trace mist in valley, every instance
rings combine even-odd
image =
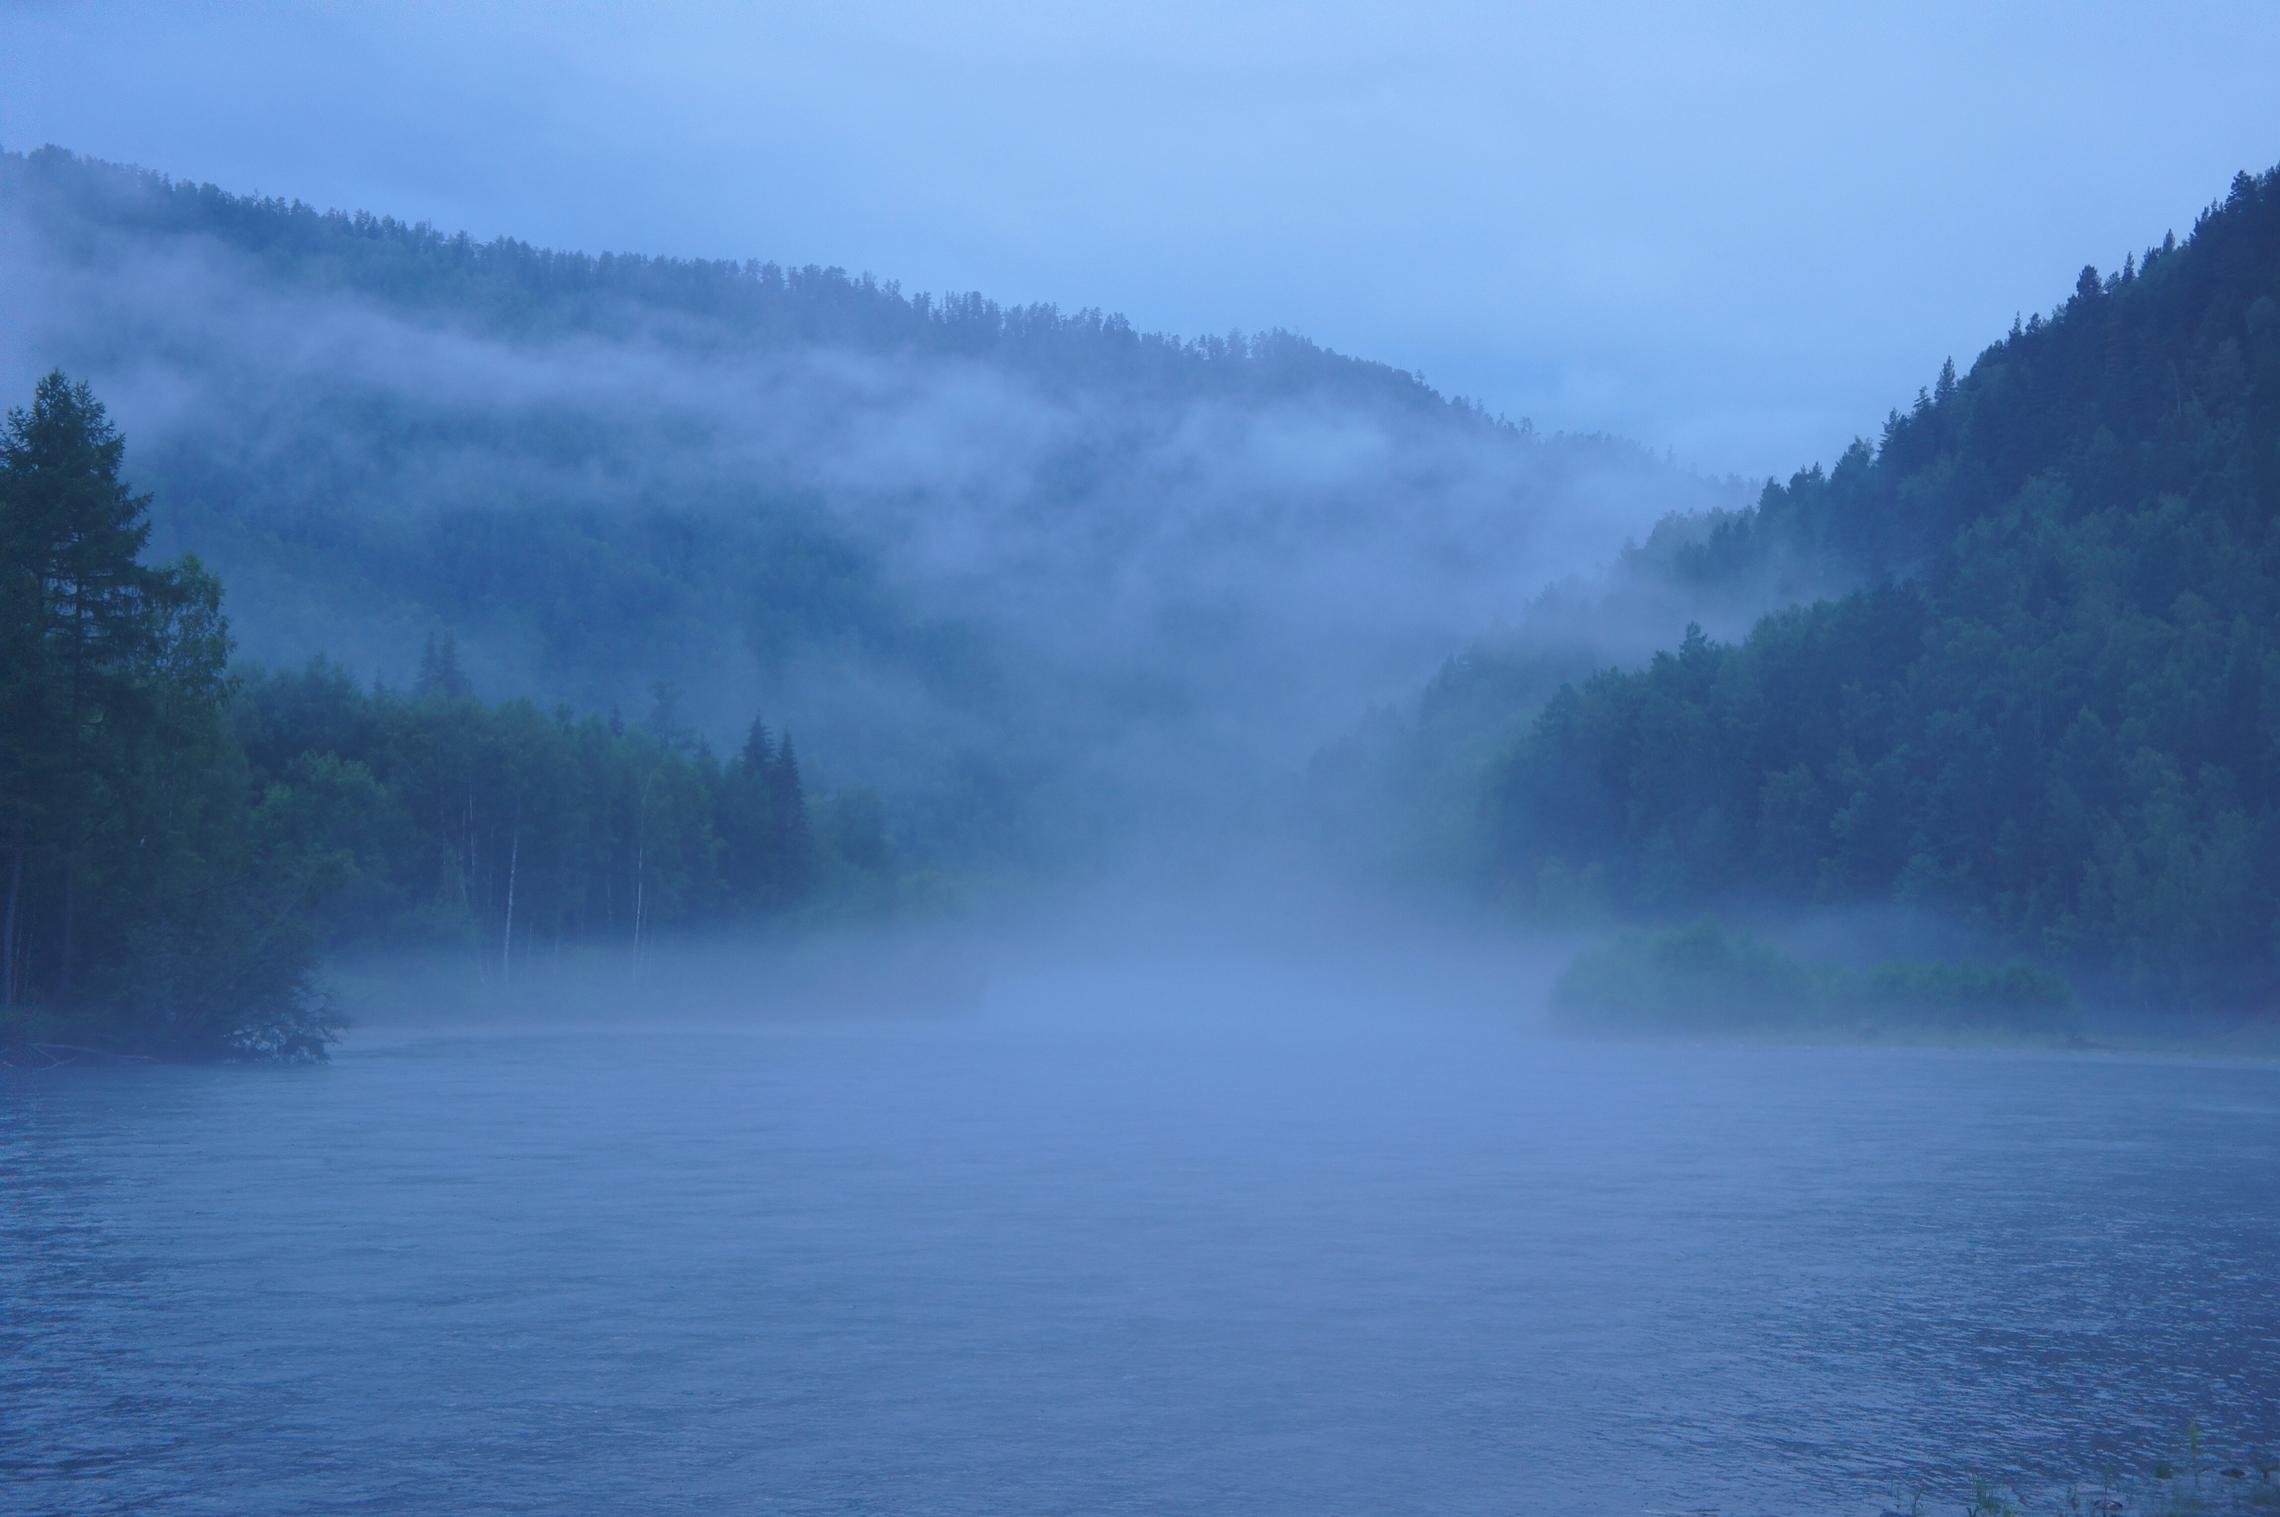
[[[2280,1001],[2280,195],[2265,86],[2275,27],[2250,12],[1707,16],[1648,6],[1080,10],[273,6],[202,12],[124,1],[0,18],[0,899],[0,1487],[40,1511],[1821,1513],[2266,1511],[2275,1496]]]
[[[799,734],[830,780],[877,787],[923,848],[961,802],[1022,810],[1026,852],[1068,856],[1197,815],[1207,830],[1258,808],[1373,707],[1404,703],[1442,660],[1559,582],[1594,577],[1660,521],[1745,505],[1748,494],[1611,439],[1548,436],[1444,399],[1407,374],[1330,354],[1288,333],[1193,342],[1138,333],[1120,319],[915,296],[834,270],[679,266],[613,289],[605,271],[550,288],[540,264],[438,236],[411,283],[355,261],[375,231],[346,218],[284,217],[299,247],[232,245],[229,214],[203,218],[195,196],[104,167],[18,164],[6,278],[27,297],[0,323],[0,369],[17,389],[56,364],[93,382],[132,439],[133,478],[155,491],[158,543],[195,550],[225,577],[240,654],[273,664],[326,655],[361,679],[408,683],[424,638],[452,635],[480,692],[645,715],[669,683],[677,719],[727,749],[756,714]],[[1675,594],[1650,617],[1537,607],[1528,634],[1588,668],[1682,631],[1692,610]]]

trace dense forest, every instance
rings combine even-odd
[[[667,685],[643,722],[478,700],[448,635],[428,640],[409,690],[367,689],[321,658],[298,672],[233,672],[220,583],[193,559],[148,563],[149,501],[123,481],[124,442],[90,389],[51,373],[0,433],[0,829],[6,896],[0,912],[0,1043],[41,1041],[169,1055],[307,1055],[320,1051],[336,1024],[312,976],[324,952],[366,945],[455,947],[482,973],[511,981],[520,959],[575,943],[642,944],[645,935],[700,926],[749,934],[798,911],[888,909],[901,891],[875,800],[858,792],[811,805],[792,739],[754,720],[740,749],[723,760],[681,726]]]
[[[1762,575],[1776,561],[1858,579],[1857,590],[1769,615],[1737,640],[1690,633],[1643,667],[1601,672],[1560,687],[1490,768],[1478,865],[1498,888],[1540,908],[1604,907],[1673,916],[1707,908],[1901,902],[1965,923],[1992,942],[2066,969],[2108,1001],[2270,1013],[2280,976],[2280,172],[2240,176],[2182,244],[2170,238],[2105,276],[2087,267],[2062,307],[2019,324],[1960,375],[1952,365],[1871,443],[1766,489],[1756,507],[1703,524],[1670,554],[1683,575],[1704,582]],[[1463,665],[1443,679],[1442,696],[1469,688]]]
[[[798,729],[826,781],[870,784],[907,851],[954,865],[1056,866],[1094,841],[1241,812],[1225,781],[1298,760],[1373,699],[1395,699],[1534,584],[1599,562],[1659,514],[1745,504],[1747,497],[1607,438],[1544,437],[1437,394],[1411,373],[1334,354],[1288,332],[1172,339],[1102,313],[919,294],[832,268],[559,252],[180,182],[48,150],[0,154],[0,278],[23,297],[0,312],[0,382],[22,388],[54,366],[91,381],[135,440],[134,483],[153,492],[154,549],[195,552],[230,584],[233,628],[249,658],[291,664],[320,647],[362,678],[407,683],[427,634],[446,629],[487,694],[636,710],[660,677],[682,686],[682,720],[728,749],[756,709]]]
[[[1320,750],[1296,818],[1310,845],[1372,882],[1472,883],[1538,916],[1655,919],[1897,904],[1959,927],[2004,966],[1980,980],[1815,969],[1796,984],[2041,987],[2052,968],[2100,1002],[2269,1010],[2280,946],[2280,177],[2242,175],[2195,228],[2078,285],[1839,457],[1745,498],[1606,439],[1548,438],[1287,334],[1179,342],[1098,314],[919,296],[832,269],[559,253],[170,181],[49,151],[0,155],[1,269],[30,296],[0,320],[0,373],[55,354],[139,417],[135,469],[93,393],[52,373],[8,426],[4,993],[15,1017],[69,1015],[91,1041],[186,1050],[322,1041],[309,969],[330,948],[448,944],[504,979],[532,953],[907,901],[930,865],[1053,871],[1111,843],[1293,820],[1282,778]],[[1707,941],[1691,928],[1594,962],[1635,1001]],[[1318,750],[1468,641],[1413,709]]]

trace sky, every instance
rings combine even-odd
[[[505,4],[60,3],[0,0],[0,146],[53,144],[183,177],[556,246],[835,264],[920,288],[1105,309],[1181,334],[1282,327],[1407,370],[1548,430],[1619,432],[1715,473],[1784,475],[1878,426],[1952,355],[1964,366],[2018,314],[2056,304],[2086,261],[2102,268],[2190,223],[2238,170],[2280,162],[2280,5],[1497,4],[1190,3]]]

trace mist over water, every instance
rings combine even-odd
[[[1034,18],[1022,7],[799,18],[732,7],[176,17],[129,1],[97,29],[50,7],[0,45],[0,407],[41,395],[52,445],[1,450],[0,596],[0,1513],[1513,1514],[1896,1517],[1962,1509],[1983,1476],[2037,1511],[2248,1504],[2218,1470],[2280,1443],[2280,1061],[2109,1049],[2272,1049],[2280,571],[2272,561],[2280,174],[2224,176],[2268,160],[2250,19],[1646,17],[1607,7]],[[90,155],[218,152],[183,181],[37,144],[88,81],[119,103]],[[145,87],[156,56],[207,95],[241,84],[248,130]],[[2108,132],[2122,87],[2165,108]]]
[[[1527,974],[1445,954],[1289,953],[1141,943],[1001,960],[980,1006],[962,1015],[770,1017],[659,1028],[653,1016],[466,1030],[368,1025],[326,1069],[78,1071],[10,1079],[0,1104],[0,1299],[20,1304],[0,1330],[0,1469],[26,1510],[255,1513],[351,1509],[663,1511],[1872,1512],[1992,1471],[2037,1487],[2146,1461],[2194,1417],[2213,1443],[2254,1437],[2276,1397],[2280,1315],[2260,1280],[2280,1236],[2259,1197],[2280,1153],[2280,1078],[2269,1065],[1987,1054],[1609,1046],[1544,1041],[1498,1001]]]

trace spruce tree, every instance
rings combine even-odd
[[[431,631],[426,640],[414,689],[415,696],[424,699],[464,699],[473,696],[472,683],[466,675],[458,654],[455,635],[449,632],[438,635]]]
[[[780,851],[783,896],[788,902],[805,897],[812,871],[812,845],[803,784],[791,736],[787,730],[779,742],[770,788],[773,818]]]
[[[771,735],[763,719],[756,716],[751,724],[746,741],[739,755],[739,764],[747,773],[765,774],[774,762],[774,749]]]
[[[79,961],[79,902],[94,818],[95,786],[153,714],[145,681],[169,618],[186,597],[176,578],[139,561],[149,536],[148,497],[132,492],[120,477],[124,443],[88,387],[53,371],[39,382],[29,409],[11,409],[0,432],[0,561],[8,565],[4,619],[12,665],[4,698],[9,718],[4,764],[10,798],[7,900],[0,913],[9,995],[21,990],[30,892],[43,891],[54,940],[54,973],[59,998],[72,997]]]

